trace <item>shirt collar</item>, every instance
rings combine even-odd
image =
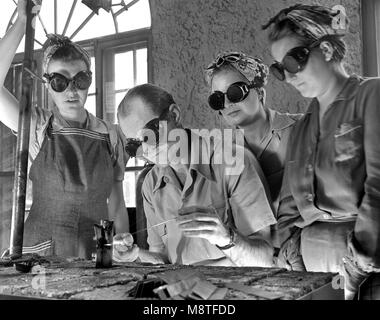
[[[362,80],[362,78],[354,74],[355,75],[352,75],[347,79],[345,84],[343,88],[340,92],[335,99],[333,103],[339,101],[343,101],[352,99],[357,93],[359,89],[359,85]],[[306,113],[311,114],[319,105],[317,98],[313,98],[311,103]]]
[[[86,123],[84,129],[93,131],[104,134],[108,134],[108,130],[106,124],[100,119],[96,117],[90,113],[86,110]],[[55,130],[60,130],[66,127],[70,127],[70,126],[66,120],[64,119],[56,106],[52,106],[52,110],[54,117],[53,125]]]
[[[269,118],[270,126],[270,132],[279,131],[280,131],[291,126],[302,116],[301,114],[297,114],[281,113],[277,111],[267,108],[267,113]]]

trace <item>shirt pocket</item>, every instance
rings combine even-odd
[[[355,119],[349,122],[340,124],[338,128],[335,131],[334,136],[335,158],[335,163],[345,163],[349,161],[354,161],[359,159],[363,151],[363,127],[361,119]]]

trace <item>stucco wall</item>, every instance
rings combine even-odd
[[[202,71],[218,52],[226,50],[241,50],[262,57],[266,63],[270,64],[272,60],[269,52],[266,32],[261,30],[261,26],[272,16],[281,9],[299,2],[291,0],[150,0],[152,16],[152,40],[153,82],[163,87],[172,93],[184,112],[184,122],[187,126],[210,128],[217,126],[222,123],[218,116],[207,107],[207,97],[209,93]],[[335,5],[343,5],[351,21],[350,28],[350,33],[346,39],[348,44],[347,68],[349,72],[361,73],[362,67],[361,60],[361,37],[360,0],[320,0],[318,1],[302,1],[302,3],[309,3],[326,5],[331,7]],[[279,82],[271,77],[269,81],[267,105],[278,110],[294,112],[303,112],[307,105],[307,100],[302,98],[296,91],[287,84]]]

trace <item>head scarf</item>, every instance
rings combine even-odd
[[[261,28],[266,29],[272,24],[278,24],[285,20],[291,21],[298,29],[292,30],[301,36],[305,36],[315,41],[327,36],[333,36],[338,35],[342,36],[346,34],[348,29],[348,19],[344,12],[321,6],[315,6],[298,4],[282,10]],[[345,19],[338,25],[338,19]]]
[[[43,46],[44,57],[43,58],[43,73],[47,72],[48,65],[51,59],[57,50],[63,47],[71,46],[79,52],[90,71],[91,65],[91,59],[90,55],[87,51],[77,44],[73,42],[67,37],[61,35],[53,34],[48,34],[47,36],[48,38]]]
[[[218,54],[216,58],[209,64],[206,70],[206,76],[209,83],[211,83],[211,81],[215,71],[216,71],[223,66],[230,65],[247,78],[250,83],[255,85],[255,89],[259,95],[260,100],[264,105],[265,99],[265,91],[264,87],[267,83],[268,79],[269,69],[267,65],[259,58],[249,56],[242,52],[225,52]]]

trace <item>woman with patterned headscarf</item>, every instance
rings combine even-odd
[[[300,115],[279,113],[265,106],[266,94],[265,88],[269,72],[268,66],[263,63],[261,59],[249,56],[241,52],[223,52],[218,55],[206,70],[206,79],[210,86],[212,92],[208,100],[209,106],[213,109],[219,111],[228,124],[244,130],[245,145],[254,153],[260,164],[267,180],[276,211],[283,174],[283,167],[285,159],[287,141],[292,127]]]
[[[30,132],[29,157],[31,163],[29,176],[33,184],[33,204],[25,224],[23,253],[53,254],[64,256],[77,256],[88,259],[95,250],[95,244],[93,240],[93,227],[99,220],[112,218],[116,220],[116,228],[120,232],[129,228],[122,190],[125,163],[121,136],[116,128],[88,113],[84,107],[92,80],[90,68],[90,56],[85,50],[65,37],[50,34],[44,46],[43,73],[48,91],[54,104],[51,110],[33,107]],[[26,0],[18,0],[18,17],[15,23],[0,42],[0,120],[12,130],[18,131],[19,108],[18,102],[4,86],[4,81],[16,50],[24,34],[26,26]]]
[[[296,88],[302,95],[313,99],[304,117],[294,126],[290,139],[278,214],[278,226],[283,244],[279,257],[290,268],[302,261],[308,271],[337,272],[341,271],[345,278],[345,292],[347,300],[357,293],[364,299],[380,299],[380,281],[378,275],[380,271],[380,149],[379,141],[380,137],[380,78],[367,79],[346,73],[343,64],[346,48],[343,38],[348,28],[348,20],[343,12],[319,6],[297,5],[283,10],[270,20],[264,28],[271,27],[269,35],[274,62],[270,69],[279,80],[284,80]]]

